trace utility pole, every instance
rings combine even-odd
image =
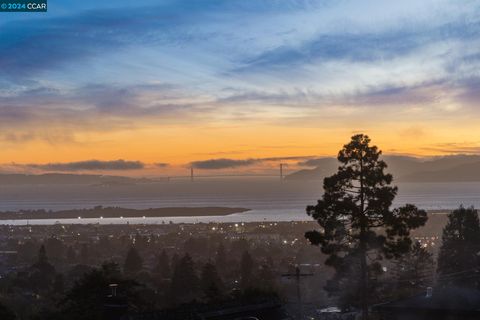
[[[285,166],[287,166],[287,164],[280,163],[279,165],[280,171],[280,181],[282,182],[284,181],[283,168]]]
[[[282,274],[282,277],[290,278],[294,278],[296,282],[296,287],[298,310],[297,320],[303,320],[303,307],[302,303],[301,292],[300,281],[302,277],[308,277],[313,276],[313,273],[301,273],[298,265],[295,268],[295,273],[286,274]]]
[[[191,168],[190,172],[191,170],[190,178],[191,182],[194,182],[194,170],[192,166]]]

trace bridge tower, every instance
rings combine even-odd
[[[283,182],[284,180],[284,171],[283,173],[284,166],[287,166],[287,164],[280,163],[279,167],[280,171],[280,181]]]

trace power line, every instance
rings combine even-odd
[[[479,273],[478,277],[479,275],[480,277],[480,270],[478,269],[468,269],[462,271],[454,272],[447,274],[442,274],[439,278],[438,276],[437,281],[441,280],[450,279],[448,280],[455,279],[462,279],[461,275],[463,274],[470,273]],[[420,276],[415,278],[403,279],[393,280],[391,281],[400,282],[409,282],[428,279],[430,277],[434,275],[423,275],[425,276]],[[473,277],[474,275],[472,274],[467,276],[469,277]]]

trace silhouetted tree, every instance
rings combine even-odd
[[[376,266],[369,266],[369,257],[374,261],[383,257],[390,258],[397,257],[408,251],[412,243],[408,233],[412,229],[424,225],[427,219],[426,211],[419,210],[412,204],[392,211],[390,208],[397,191],[396,187],[391,186],[392,176],[383,172],[387,167],[385,162],[379,159],[381,154],[376,146],[370,146],[370,140],[368,136],[361,134],[352,137],[351,142],[345,145],[339,153],[337,159],[341,163],[337,173],[324,179],[324,194],[321,200],[315,205],[307,207],[307,214],[315,219],[321,227],[319,231],[308,231],[305,236],[312,244],[321,246],[322,252],[329,256],[325,263],[335,268],[336,272],[335,281],[338,285],[345,284],[347,278],[349,287],[359,288],[355,298],[352,302],[360,301],[363,319],[368,319],[368,310],[370,290],[369,281],[369,269]],[[358,277],[349,278],[352,271],[358,272]]]
[[[53,285],[53,291],[57,294],[63,294],[64,292],[64,278],[62,274],[57,274],[55,277]]]
[[[270,292],[274,290],[275,282],[275,276],[273,273],[271,266],[268,264],[263,264],[260,268],[258,276],[258,281],[257,285],[262,291],[266,292]]]
[[[19,260],[29,263],[33,263],[38,252],[38,245],[31,240],[29,240],[24,243],[20,245],[19,244],[17,248]]]
[[[156,273],[160,278],[161,279],[167,279],[171,277],[171,271],[168,254],[166,253],[164,249],[158,257],[157,262],[157,263],[154,269],[154,273]]]
[[[440,249],[438,260],[438,266],[439,282],[442,284],[451,284],[459,286],[474,287],[479,285],[480,275],[480,225],[478,213],[474,208],[467,208],[461,207],[448,215],[448,222],[443,231],[442,240],[442,245]]]
[[[76,262],[76,255],[75,251],[72,246],[69,246],[67,249],[66,257],[67,261],[67,263],[72,264]]]
[[[208,239],[203,237],[195,237],[197,238],[189,237],[184,243],[184,252],[187,253],[192,256],[203,256],[207,255],[208,251]]]
[[[86,265],[79,264],[72,266],[69,270],[67,275],[68,279],[75,281],[79,279],[85,275],[87,273],[93,270],[95,268],[91,268],[93,267]]]
[[[148,247],[148,237],[141,235],[137,233],[135,236],[135,247],[141,252]]]
[[[226,251],[224,246],[223,243],[220,243],[217,249],[215,259],[215,264],[216,268],[220,274],[224,275],[226,274],[227,264],[227,260]]]
[[[197,276],[195,272],[194,263],[191,257],[187,254],[180,259],[174,268],[171,284],[170,292],[171,292],[170,296],[174,304],[181,303],[190,302],[194,300],[197,296],[199,287],[199,281]]]
[[[434,273],[434,262],[433,255],[424,248],[423,248],[419,242],[416,242],[410,251],[397,260],[394,270],[398,286],[395,290],[398,296],[402,297],[405,296],[411,296],[421,291],[424,291],[425,288],[433,285]]]
[[[173,270],[176,266],[178,263],[180,259],[179,255],[176,253],[174,253],[173,257],[172,255],[171,264],[171,269]]]
[[[121,299],[122,303],[127,305],[129,309],[143,309],[147,303],[139,297],[137,290],[139,286],[135,281],[129,280],[122,277],[118,265],[113,263],[108,263],[103,265],[100,269],[95,269],[87,273],[78,281],[76,281],[72,288],[66,293],[66,298],[60,303],[62,319],[86,320],[105,319],[105,307],[110,291],[109,284],[117,284],[117,298]]]
[[[55,276],[55,270],[54,266],[49,263],[45,247],[46,246],[42,245],[39,250],[38,259],[36,263],[32,265],[30,274],[29,275],[30,284],[34,289],[38,291],[47,290],[50,286]]]
[[[252,286],[253,282],[254,261],[248,251],[245,251],[242,256],[240,263],[240,283],[242,290],[244,290]]]
[[[90,254],[89,250],[88,245],[84,243],[81,247],[80,254],[81,263],[84,264],[89,264],[90,260]]]
[[[49,237],[45,242],[45,247],[49,254],[50,258],[53,263],[56,263],[60,262],[64,260],[64,252],[65,250],[64,245],[62,241],[54,237]]]
[[[249,250],[249,244],[247,240],[243,238],[232,242],[231,244],[230,251],[230,256],[233,257],[241,257],[241,256],[244,252]]]
[[[139,272],[142,268],[143,264],[143,261],[135,247],[131,247],[128,252],[125,260],[124,267],[124,272],[127,274],[135,274]]]
[[[107,235],[104,235],[99,238],[98,246],[101,252],[108,255],[111,251],[113,249],[111,240],[110,239]]]
[[[218,300],[223,294],[224,287],[221,279],[218,274],[217,270],[214,264],[208,262],[203,266],[201,274],[201,288],[206,298],[211,301]]]
[[[43,245],[42,244],[39,250],[38,255],[37,265],[44,265],[49,264],[47,255],[45,246]]]

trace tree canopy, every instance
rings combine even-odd
[[[433,285],[434,277],[435,273],[434,270],[435,265],[432,253],[428,252],[419,242],[416,242],[410,251],[397,260],[395,264],[394,271],[396,274],[396,280],[399,285],[396,289],[396,296],[400,298],[408,297],[417,294],[424,289]]]
[[[340,163],[337,173],[324,179],[324,194],[317,204],[306,207],[307,214],[318,222],[320,229],[307,232],[306,237],[312,244],[320,246],[323,253],[328,255],[326,264],[335,268],[336,272],[335,281],[339,284],[346,283],[346,279],[356,269],[358,276],[348,280],[348,287],[358,287],[356,302],[360,300],[364,319],[368,318],[369,272],[374,266],[371,264],[383,258],[389,259],[400,256],[409,251],[412,243],[410,236],[410,230],[424,225],[427,219],[427,215],[425,211],[417,209],[414,205],[409,204],[401,208],[391,209],[392,203],[397,193],[397,187],[391,185],[393,180],[392,175],[384,172],[388,165],[380,159],[381,153],[376,146],[371,146],[369,137],[363,134],[353,135],[350,142],[340,150],[337,158]]]
[[[157,263],[154,269],[154,272],[162,279],[167,279],[171,277],[171,273],[170,262],[169,258],[165,250],[162,250],[161,254],[158,257]]]
[[[194,262],[190,256],[186,254],[176,263],[174,269],[172,278],[170,291],[170,295],[173,300],[172,302],[176,304],[181,303],[191,302],[195,298],[199,288],[199,280],[195,270]]]
[[[203,267],[201,273],[201,277],[200,282],[202,291],[205,296],[209,301],[213,301],[217,300],[222,297],[224,288],[223,282],[218,274],[217,270],[214,264],[208,261]]]
[[[82,278],[75,282],[73,286],[67,293],[60,305],[60,313],[57,317],[61,319],[105,319],[105,305],[108,301],[108,296],[110,293],[110,285],[115,283],[118,287],[116,293],[119,300],[126,305],[129,310],[134,310],[141,309],[146,303],[141,299],[137,293],[139,286],[137,282],[124,278],[121,273],[118,265],[113,263],[105,263],[99,268],[86,273]]]
[[[461,207],[448,215],[448,222],[443,231],[442,238],[442,244],[438,259],[438,266],[439,282],[442,284],[447,284],[459,286],[474,287],[479,286],[480,276],[480,223],[478,213],[473,207],[469,208]]]
[[[249,252],[245,251],[242,256],[240,263],[240,284],[242,289],[244,290],[252,286],[254,266],[254,262]]]
[[[125,260],[124,267],[124,272],[127,274],[134,274],[138,272],[142,269],[143,263],[143,261],[135,247],[131,247],[128,252]]]

